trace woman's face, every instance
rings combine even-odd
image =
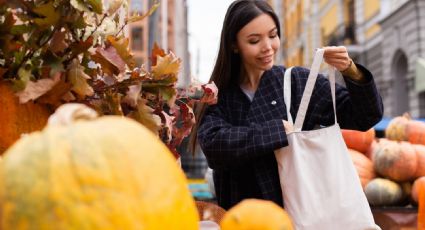
[[[278,31],[276,25],[273,20],[272,17],[267,14],[261,14],[243,27],[237,34],[237,45],[236,43],[237,51],[241,57],[243,64],[247,72],[255,72],[268,70],[274,65],[274,56],[280,45],[280,40],[278,36]]]

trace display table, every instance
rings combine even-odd
[[[386,207],[372,208],[372,212],[375,220],[375,223],[380,226],[384,230],[417,230],[417,222],[418,212],[417,207],[409,207]]]

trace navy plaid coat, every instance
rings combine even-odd
[[[197,135],[201,147],[207,159],[208,164],[214,171],[213,175],[218,203],[221,207],[228,209],[245,198],[257,198],[270,200],[283,207],[282,194],[274,151],[288,144],[282,120],[287,120],[286,109],[283,96],[283,79],[285,67],[275,66],[263,74],[252,102],[248,98],[237,85],[219,92],[217,104],[208,107],[201,122]],[[336,102],[338,122],[341,128],[363,130],[367,130],[381,120],[383,112],[383,105],[371,73],[362,66],[357,64],[358,69],[365,75],[366,83],[356,83],[345,77],[346,88],[340,85],[336,85]],[[329,126],[334,124],[334,119],[329,81],[319,74],[310,102],[302,130],[311,130],[318,126]],[[291,90],[292,97],[290,110],[295,122],[296,115],[310,70],[296,66],[292,71]]]

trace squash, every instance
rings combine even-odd
[[[418,203],[419,193],[419,188],[421,185],[419,184],[421,184],[425,185],[425,176],[418,178],[414,181],[412,188],[411,196],[413,201],[416,203]]]
[[[1,129],[0,142],[0,155],[17,140],[19,139],[22,134],[28,133],[33,131],[40,130],[46,125],[48,117],[52,113],[47,108],[39,104],[37,104],[31,101],[20,105],[18,97],[14,93],[11,87],[11,85],[4,81],[0,81],[0,125]]]
[[[286,230],[290,230],[294,229],[290,218],[286,211],[276,204],[270,201],[255,199],[245,199],[227,211],[220,223],[221,230]]]
[[[365,190],[365,194],[370,205],[377,206],[383,206],[394,205],[402,201],[403,197],[403,193],[402,189],[400,185],[390,180],[382,178],[375,178],[366,185]]]
[[[409,114],[406,113],[401,116],[394,117],[389,123],[385,131],[385,137],[391,140],[402,141],[407,141],[408,139],[406,131],[407,127],[408,124],[411,119]]]
[[[166,229],[198,229],[199,217],[184,174],[177,164],[172,154],[156,135],[132,119],[116,116],[106,116],[88,121],[80,120],[65,124],[69,117],[81,117],[78,111],[63,119],[49,119],[49,125],[40,132],[33,133],[22,138],[6,151],[0,170],[0,209],[1,229],[80,229],[143,229],[147,230]]]
[[[417,144],[413,145],[413,146],[415,150],[417,158],[417,167],[415,175],[415,178],[425,176],[425,146],[423,145],[415,145]]]
[[[373,160],[375,171],[379,174],[392,180],[399,182],[414,180],[417,166],[417,158],[416,153],[414,149],[410,143],[406,142],[381,141],[374,154]]]
[[[345,142],[348,148],[353,149],[362,153],[366,153],[375,138],[375,130],[372,128],[365,132],[354,130],[341,129],[342,133]]]
[[[425,122],[413,120],[411,120],[408,124],[406,129],[407,137],[408,141],[413,144],[418,144],[425,145]]]
[[[349,152],[352,160],[360,179],[363,190],[368,183],[368,182],[376,177],[373,164],[371,160],[361,153],[355,150],[349,149]]]

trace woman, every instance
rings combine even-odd
[[[195,127],[199,143],[207,159],[209,167],[215,170],[213,174],[218,204],[223,208],[228,209],[245,198],[257,198],[270,200],[281,206],[283,205],[282,194],[274,151],[288,145],[286,133],[292,131],[287,122],[286,107],[283,96],[283,75],[286,68],[282,66],[275,66],[273,61],[280,44],[280,27],[278,18],[266,1],[239,0],[232,3],[227,10],[223,25],[218,57],[210,80],[215,82],[219,90],[218,104],[200,110],[197,127]],[[324,60],[343,73],[347,88],[338,85],[336,90],[337,116],[341,128],[366,130],[370,128],[382,118],[383,106],[370,72],[360,65],[352,62],[345,47],[325,47]],[[317,80],[304,123],[303,130],[309,130],[319,127],[334,125],[334,118],[329,83],[322,75]],[[304,87],[309,73],[308,69],[297,67],[292,70],[291,90],[292,94],[291,113],[294,119],[299,106]]]

